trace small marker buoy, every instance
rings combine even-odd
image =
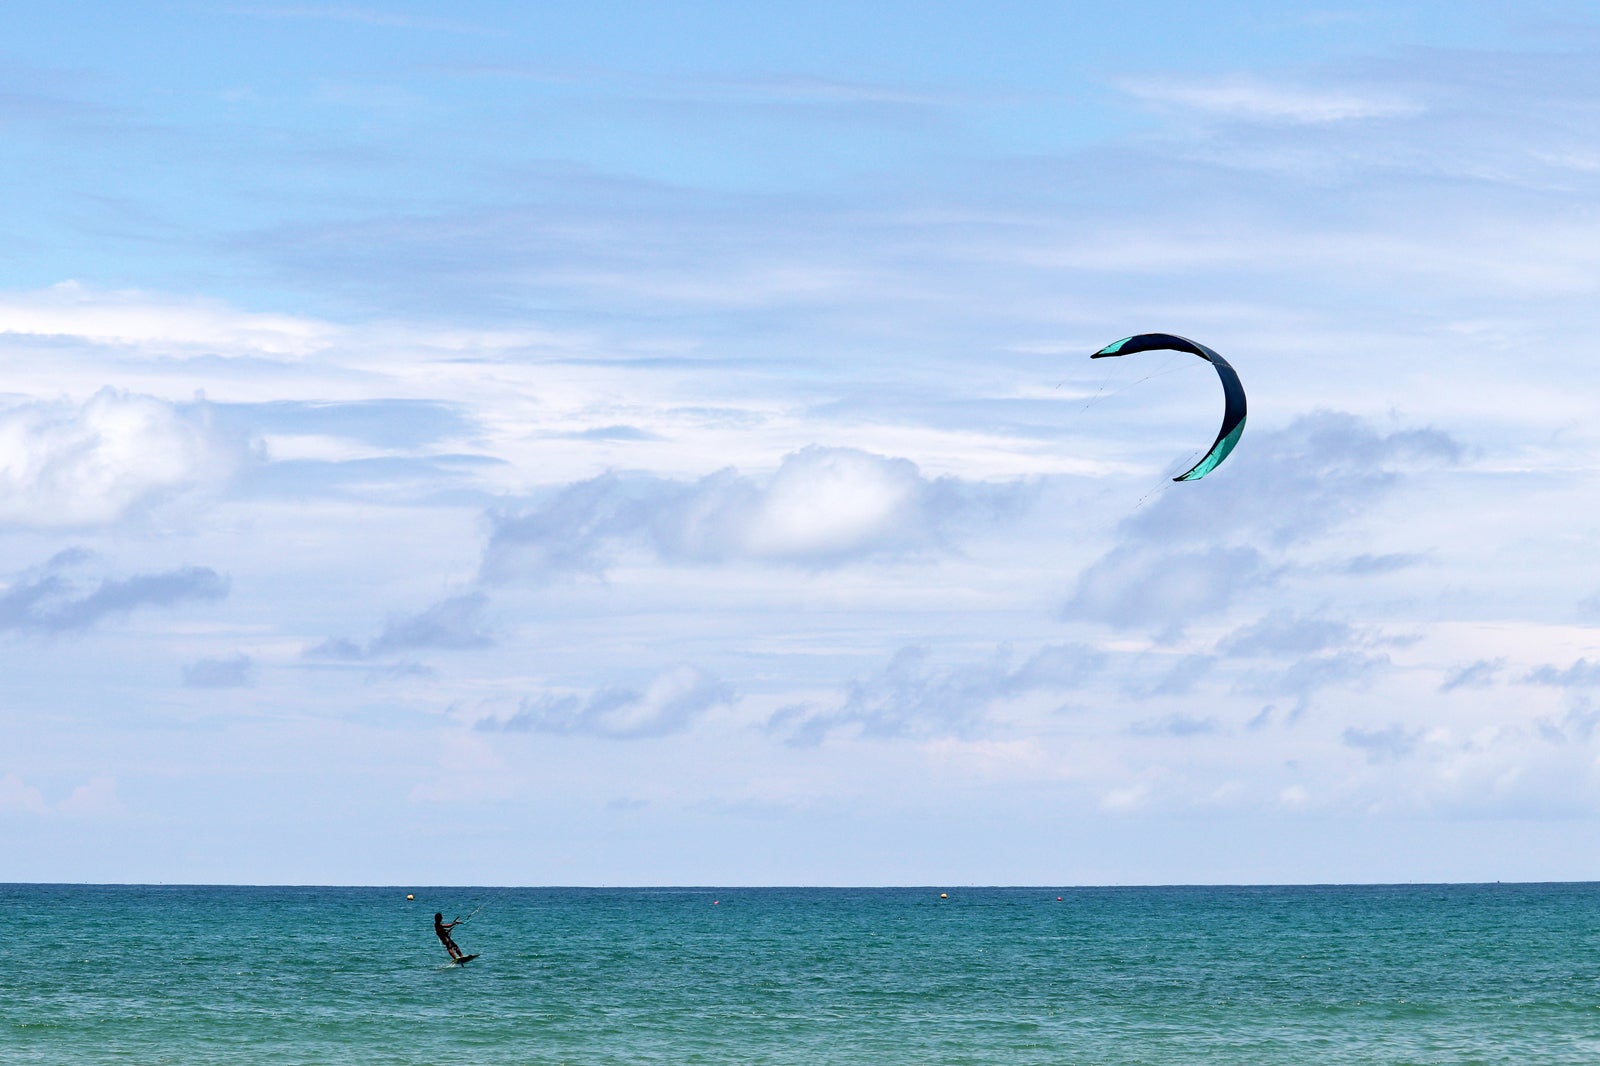
[[[717,900],[713,900],[713,905],[719,905],[721,901]]]
[[[1059,896],[1058,895],[1057,900],[1059,902],[1063,901],[1063,897]]]
[[[414,901],[414,894],[407,894],[406,899],[409,901]]]
[[[939,895],[941,899],[948,899],[948,894],[943,892]]]

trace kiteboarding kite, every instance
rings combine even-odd
[[[1194,354],[1212,364],[1218,373],[1224,391],[1225,409],[1222,424],[1216,439],[1204,456],[1189,470],[1173,479],[1180,482],[1198,480],[1217,467],[1235,447],[1243,432],[1246,419],[1246,397],[1237,373],[1221,355],[1206,346],[1180,336],[1160,333],[1150,333],[1124,338],[1097,351],[1090,357],[1095,359],[1155,350],[1170,350]]]

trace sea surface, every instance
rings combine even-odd
[[[1075,1064],[1600,1063],[1600,884],[1337,887],[753,889],[509,889],[0,885],[0,1063],[277,1064]],[[481,959],[452,968],[430,927],[434,911],[472,918],[456,930],[458,943]]]

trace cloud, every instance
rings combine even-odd
[[[115,778],[104,775],[96,776],[84,784],[75,787],[66,797],[53,804],[47,801],[39,788],[29,784],[17,774],[0,775],[0,814],[19,813],[44,815],[53,813],[81,817],[100,817],[124,813],[125,808],[117,795]]]
[[[1084,645],[1062,644],[1044,647],[1020,665],[1012,668],[1010,650],[1002,647],[989,660],[944,666],[934,663],[928,649],[916,645],[900,649],[877,675],[850,682],[834,705],[822,708],[797,703],[779,711],[769,720],[768,728],[794,745],[816,745],[835,729],[851,727],[870,738],[974,736],[984,728],[993,703],[1034,692],[1076,689],[1105,666],[1105,655]]]
[[[103,389],[82,405],[31,403],[0,411],[0,525],[46,528],[111,524],[134,509],[204,487],[221,485],[246,459],[244,443],[215,429],[203,406],[184,410],[156,398]]]
[[[1014,670],[1006,671],[1004,667],[1007,657],[996,659],[995,666],[1001,671],[997,691],[1007,694],[1053,689],[1070,689],[1080,687],[1087,678],[1103,669],[1106,663],[1106,656],[1101,652],[1084,644],[1061,643],[1043,646]]]
[[[1219,647],[1225,654],[1242,656],[1304,655],[1342,646],[1350,642],[1354,631],[1345,623],[1301,616],[1287,609],[1277,609],[1253,624],[1236,630],[1222,641]]]
[[[1496,676],[1506,665],[1504,657],[1493,660],[1478,660],[1452,673],[1438,688],[1442,694],[1465,688],[1485,688],[1492,684]]]
[[[228,658],[204,658],[184,667],[182,673],[185,687],[216,689],[246,687],[252,682],[254,673],[254,661],[250,656],[240,653]]]
[[[0,597],[0,632],[57,633],[87,629],[102,620],[144,608],[169,607],[183,602],[220,600],[228,595],[228,580],[210,568],[194,566],[124,578],[105,578],[91,585],[70,579],[54,568],[42,575],[12,583]]]
[[[350,23],[383,28],[423,31],[427,33],[485,34],[491,32],[479,26],[452,19],[402,14],[373,7],[364,7],[347,4],[251,4],[229,4],[221,9],[231,15],[280,20],[313,20]]]
[[[1277,85],[1236,79],[1186,83],[1146,80],[1125,82],[1125,89],[1141,99],[1241,121],[1291,125],[1317,125],[1375,119],[1410,117],[1424,113],[1423,105],[1385,91],[1355,91],[1347,88],[1319,89]]]
[[[479,591],[445,599],[417,614],[391,620],[367,648],[368,656],[379,656],[399,651],[422,649],[443,649],[458,650],[491,647],[494,641],[485,628],[480,616],[488,598]]]
[[[301,358],[330,346],[338,331],[322,322],[285,315],[239,312],[215,301],[192,299],[185,300],[135,291],[97,292],[70,280],[41,290],[0,294],[0,333],[77,338],[91,342],[146,348],[165,356],[184,348],[224,354],[247,353],[278,358]]]
[[[585,735],[625,739],[654,738],[684,732],[705,712],[732,699],[732,691],[713,676],[693,667],[681,666],[658,675],[641,691],[622,688],[604,688],[585,697],[574,694],[546,694],[522,699],[518,710],[507,716],[486,716],[473,723],[476,730],[491,732],[535,732],[562,735]]]
[[[1125,684],[1123,690],[1127,694],[1140,699],[1160,696],[1182,696],[1193,692],[1198,685],[1215,668],[1216,660],[1209,655],[1187,655],[1152,680],[1135,680]]]
[[[1142,720],[1134,723],[1128,727],[1128,732],[1136,736],[1155,737],[1160,736],[1180,738],[1214,734],[1221,732],[1221,727],[1215,719],[1210,717],[1201,718],[1183,714],[1173,714],[1160,718]]]
[[[85,784],[75,787],[57,806],[58,812],[81,817],[100,817],[125,813],[125,808],[116,791],[116,780],[106,774],[93,778]]]
[[[1541,716],[1536,722],[1540,735],[1549,742],[1560,745],[1576,742],[1583,743],[1589,742],[1600,728],[1600,708],[1585,696],[1571,699],[1570,704],[1559,720]]]
[[[1112,550],[1080,574],[1076,590],[1060,611],[1065,620],[1098,620],[1121,628],[1148,625],[1180,629],[1194,620],[1222,612],[1245,590],[1267,582],[1272,577],[1264,555],[1251,547],[1213,547],[1187,551],[1174,551],[1145,544],[1130,544]]]
[[[1385,553],[1381,554],[1361,554],[1342,561],[1333,567],[1334,572],[1355,576],[1378,576],[1391,573],[1417,565],[1423,561],[1424,557],[1414,553]]]
[[[180,407],[186,414],[197,408],[217,425],[231,430],[241,436],[294,436],[342,438],[385,449],[415,449],[476,434],[478,425],[457,406],[433,400],[381,398],[342,402],[284,400],[256,403],[204,403]]]
[[[1285,668],[1265,673],[1243,686],[1249,693],[1265,696],[1295,696],[1299,702],[1291,713],[1291,718],[1303,713],[1313,695],[1322,689],[1338,685],[1367,683],[1391,664],[1388,655],[1373,655],[1352,651],[1343,651],[1337,653],[1304,657],[1298,659]]]
[[[378,635],[363,645],[346,638],[331,638],[305,651],[305,657],[354,661],[372,660],[401,652],[427,649],[468,650],[492,647],[496,642],[481,616],[489,598],[479,590],[444,599],[415,614],[397,616],[390,619]]]
[[[1415,749],[1422,735],[1421,731],[1408,731],[1396,723],[1383,729],[1367,730],[1354,727],[1346,728],[1341,735],[1342,742],[1347,746],[1362,751],[1371,763],[1391,762],[1403,759]]]
[[[1547,663],[1531,671],[1522,679],[1524,683],[1543,685],[1562,688],[1586,687],[1600,684],[1600,663],[1591,662],[1586,658],[1581,658],[1565,669],[1559,669]]]
[[[1121,525],[1130,540],[1162,546],[1193,541],[1196,537],[1280,548],[1305,542],[1368,508],[1397,485],[1406,471],[1456,464],[1464,454],[1461,445],[1445,432],[1429,428],[1379,432],[1367,420],[1347,413],[1325,411],[1299,416],[1284,429],[1246,436],[1223,470],[1196,484],[1176,486]]]
[[[1276,583],[1288,571],[1286,549],[1304,543],[1370,507],[1397,484],[1405,470],[1458,462],[1462,447],[1437,429],[1412,429],[1383,434],[1358,417],[1331,411],[1302,416],[1281,430],[1248,435],[1225,469],[1198,484],[1175,486],[1118,526],[1119,544],[1082,571],[1061,613],[1064,619],[1098,621],[1122,628],[1150,626],[1174,635],[1194,622],[1224,613],[1244,592]],[[1240,649],[1335,639],[1334,623],[1319,623],[1282,616],[1258,623],[1259,629],[1234,635]]]
[[[235,496],[279,497],[297,501],[319,496],[386,503],[435,504],[448,498],[451,502],[492,500],[482,487],[485,475],[501,465],[501,461],[473,455],[437,455],[417,458],[393,456],[335,461],[313,460],[277,460],[255,465],[235,483]]]
[[[564,435],[572,439],[595,441],[616,441],[637,442],[662,440],[660,434],[628,425],[610,425],[572,432]]]
[[[760,482],[727,468],[691,484],[653,477],[610,474],[569,486],[537,510],[496,520],[482,569],[488,579],[602,571],[622,546],[640,546],[668,563],[715,563],[734,560],[830,567],[869,557],[901,555],[944,547],[948,534],[966,522],[990,520],[1027,500],[1033,490],[1024,484],[994,485],[924,477],[913,462],[846,448],[812,446],[786,456],[773,476]]]
[[[36,787],[28,784],[20,777],[12,772],[0,776],[0,813],[44,813],[48,808],[41,791]]]

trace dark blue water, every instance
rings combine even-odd
[[[11,934],[0,962],[0,1063],[478,1063],[663,1064],[1600,1063],[1600,885],[1267,888],[971,889],[909,889],[493,889],[0,886],[0,914]],[[456,938],[480,960],[451,968],[430,927],[434,910],[467,916]]]

